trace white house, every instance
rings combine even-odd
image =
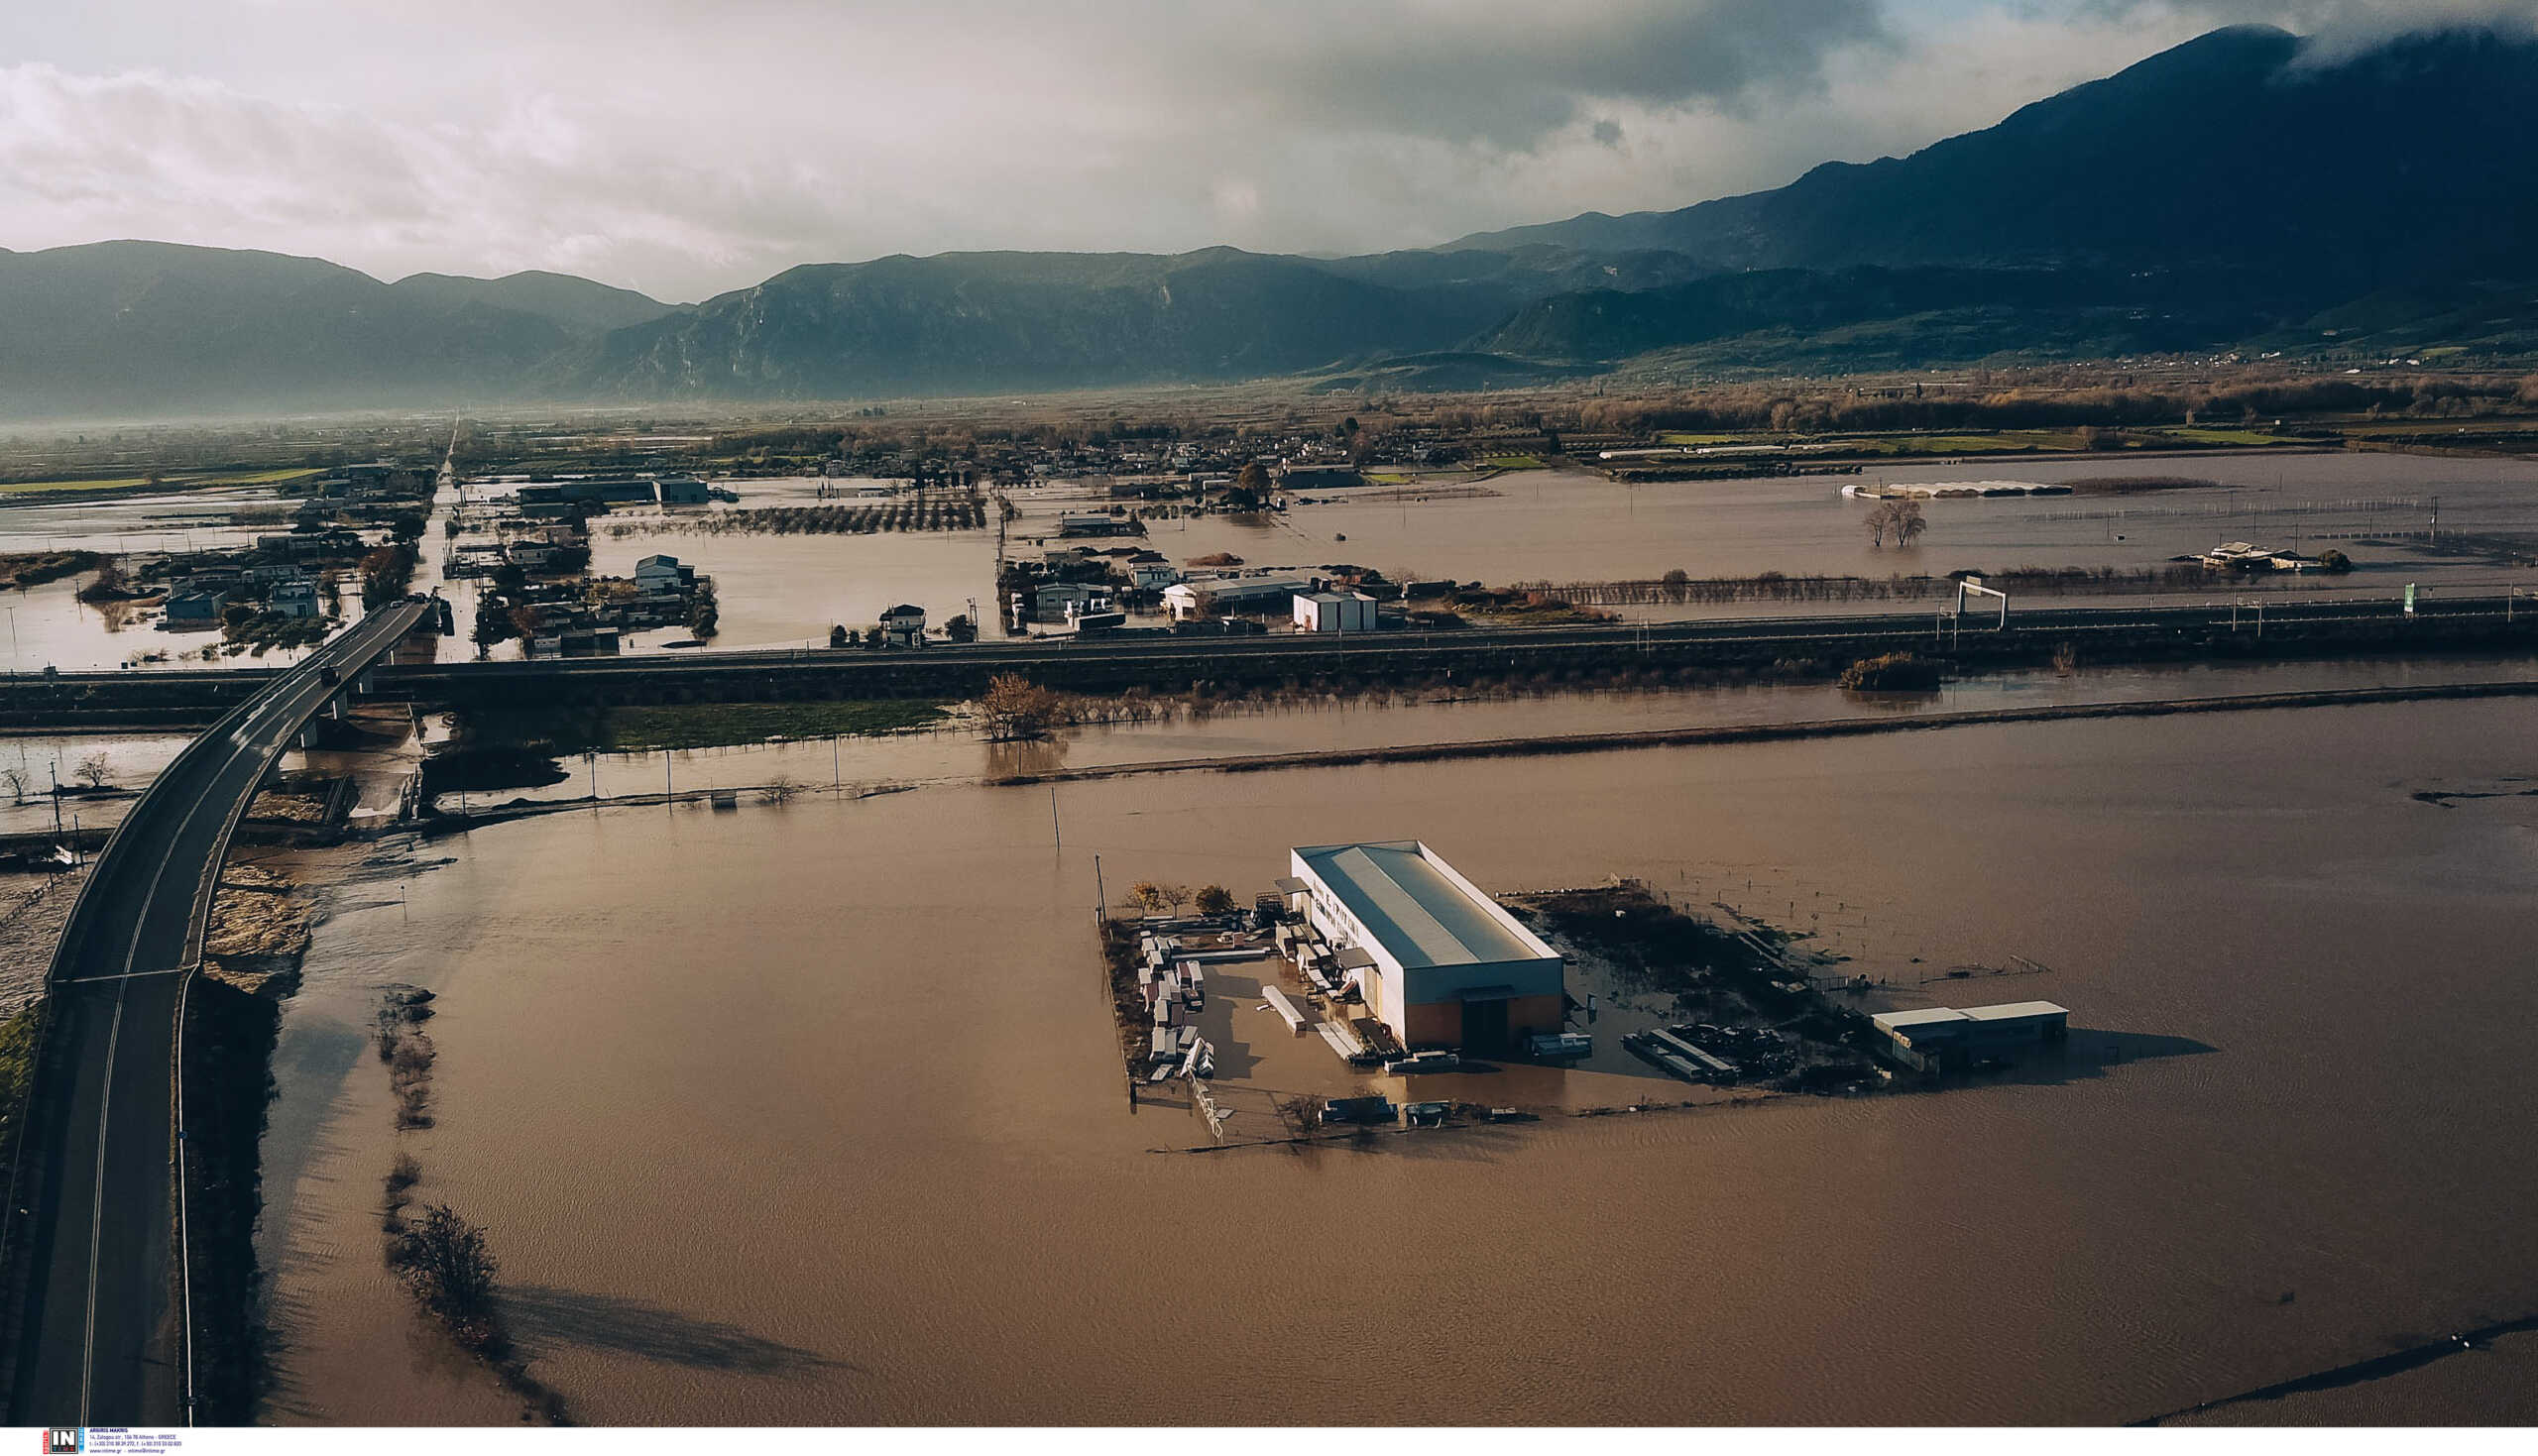
[[[1356,592],[1297,593],[1293,598],[1293,621],[1299,631],[1326,633],[1347,633],[1373,631],[1377,624],[1377,604],[1372,597]]]
[[[640,558],[634,567],[634,578],[639,592],[644,595],[668,595],[680,593],[694,583],[695,568],[682,564],[676,557],[663,554],[652,554]]]
[[[1352,969],[1369,1009],[1408,1047],[1447,1046],[1492,1053],[1520,1046],[1528,1035],[1558,1033],[1565,1019],[1564,965],[1560,955],[1418,840],[1294,847],[1290,866],[1309,922]]]
[[[271,589],[268,600],[269,610],[279,615],[295,618],[314,618],[322,615],[317,586],[313,580],[302,578],[278,582]]]
[[[897,648],[923,645],[927,618],[923,608],[902,603],[882,613],[878,620],[883,632],[885,645]]]
[[[1037,588],[1034,594],[1035,617],[1040,622],[1065,622],[1090,612],[1108,611],[1112,605],[1110,592],[1105,588],[1078,583],[1052,583]]]

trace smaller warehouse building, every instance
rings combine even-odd
[[[1339,952],[1334,959],[1358,985],[1368,1008],[1407,1048],[1460,1048],[1479,1053],[1507,1052],[1535,1034],[1557,1034],[1566,1019],[1562,957],[1419,840],[1302,846],[1291,850],[1291,905],[1300,903],[1312,927]]]
[[[1168,587],[1161,593],[1167,611],[1174,621],[1188,621],[1217,616],[1274,613],[1287,606],[1297,594],[1317,589],[1319,583],[1294,576],[1263,576],[1259,577],[1216,577],[1188,579]]]
[[[1296,594],[1293,598],[1293,622],[1300,632],[1348,633],[1374,631],[1377,625],[1377,604],[1372,597],[1357,592],[1315,592]]]
[[[1880,1013],[1871,1019],[1888,1040],[1887,1054],[1904,1064],[1925,1071],[1963,1070],[1984,1058],[2006,1057],[2067,1039],[2069,1011],[2051,1002],[2031,1001],[1961,1009],[1935,1008]]]

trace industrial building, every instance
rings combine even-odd
[[[1293,621],[1298,631],[1339,633],[1373,631],[1377,626],[1377,603],[1371,596],[1355,592],[1297,593],[1293,598]]]
[[[1340,950],[1339,962],[1358,986],[1369,1010],[1406,1048],[1451,1047],[1488,1054],[1509,1051],[1536,1035],[1558,1033],[1565,1018],[1563,960],[1557,953],[1420,841],[1404,840],[1298,847],[1291,851],[1292,878],[1280,885],[1322,938]]]
[[[1273,612],[1289,605],[1296,594],[1316,590],[1320,584],[1304,577],[1282,576],[1192,578],[1167,587],[1162,594],[1166,610],[1175,621],[1193,620],[1211,616]]]
[[[2066,1039],[2069,1011],[2046,1001],[2029,1001],[1961,1009],[1929,1008],[1876,1014],[1871,1020],[1888,1039],[1887,1054],[1907,1066],[1930,1071],[1961,1070],[1981,1059],[2007,1056]]]

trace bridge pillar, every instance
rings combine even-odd
[[[324,709],[324,717],[341,722],[348,714],[349,692],[338,692],[329,698]]]

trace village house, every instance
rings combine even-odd
[[[927,617],[923,608],[902,603],[880,614],[879,620],[885,646],[893,647],[911,647],[923,645]]]
[[[272,586],[267,603],[268,610],[278,615],[294,618],[315,618],[323,615],[316,582],[304,576],[280,582]]]

